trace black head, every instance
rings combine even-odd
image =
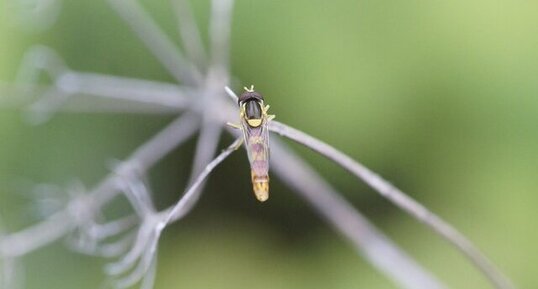
[[[240,104],[250,100],[263,101],[263,96],[259,93],[253,90],[247,90],[247,91],[240,95],[238,99],[238,103]]]

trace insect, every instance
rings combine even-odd
[[[266,114],[270,105],[264,105],[264,100],[262,95],[254,90],[253,84],[250,88],[244,88],[245,92],[239,96],[238,103],[240,110],[240,125],[228,123],[231,127],[242,130],[243,134],[243,142],[244,142],[251,168],[251,177],[254,193],[257,199],[261,202],[267,201],[269,194],[269,177],[268,173],[269,167],[269,145],[268,122],[272,120],[275,116]]]

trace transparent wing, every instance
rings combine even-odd
[[[269,140],[269,136],[267,123],[267,119],[265,117],[262,123],[259,127],[253,128],[249,126],[245,120],[241,120],[241,125],[242,125],[245,143],[245,146],[252,171],[256,173],[256,175],[260,176],[264,176],[268,174],[269,148],[268,144]]]

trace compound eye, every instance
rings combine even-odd
[[[255,91],[247,91],[245,92],[239,96],[238,100],[238,104],[240,105],[243,103],[245,103],[250,100],[263,101],[263,96],[259,93]]]
[[[261,119],[262,115],[262,111],[261,106],[259,102],[254,100],[250,100],[245,103],[245,112],[247,119]]]

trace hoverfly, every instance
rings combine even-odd
[[[261,202],[267,201],[269,194],[269,177],[268,173],[269,167],[269,145],[268,122],[272,120],[275,116],[266,114],[270,105],[264,105],[264,100],[262,95],[254,90],[254,85],[249,88],[244,88],[245,92],[239,96],[238,103],[240,110],[240,125],[228,123],[232,127],[243,130],[243,142],[244,142],[251,168],[251,179],[255,196]]]

